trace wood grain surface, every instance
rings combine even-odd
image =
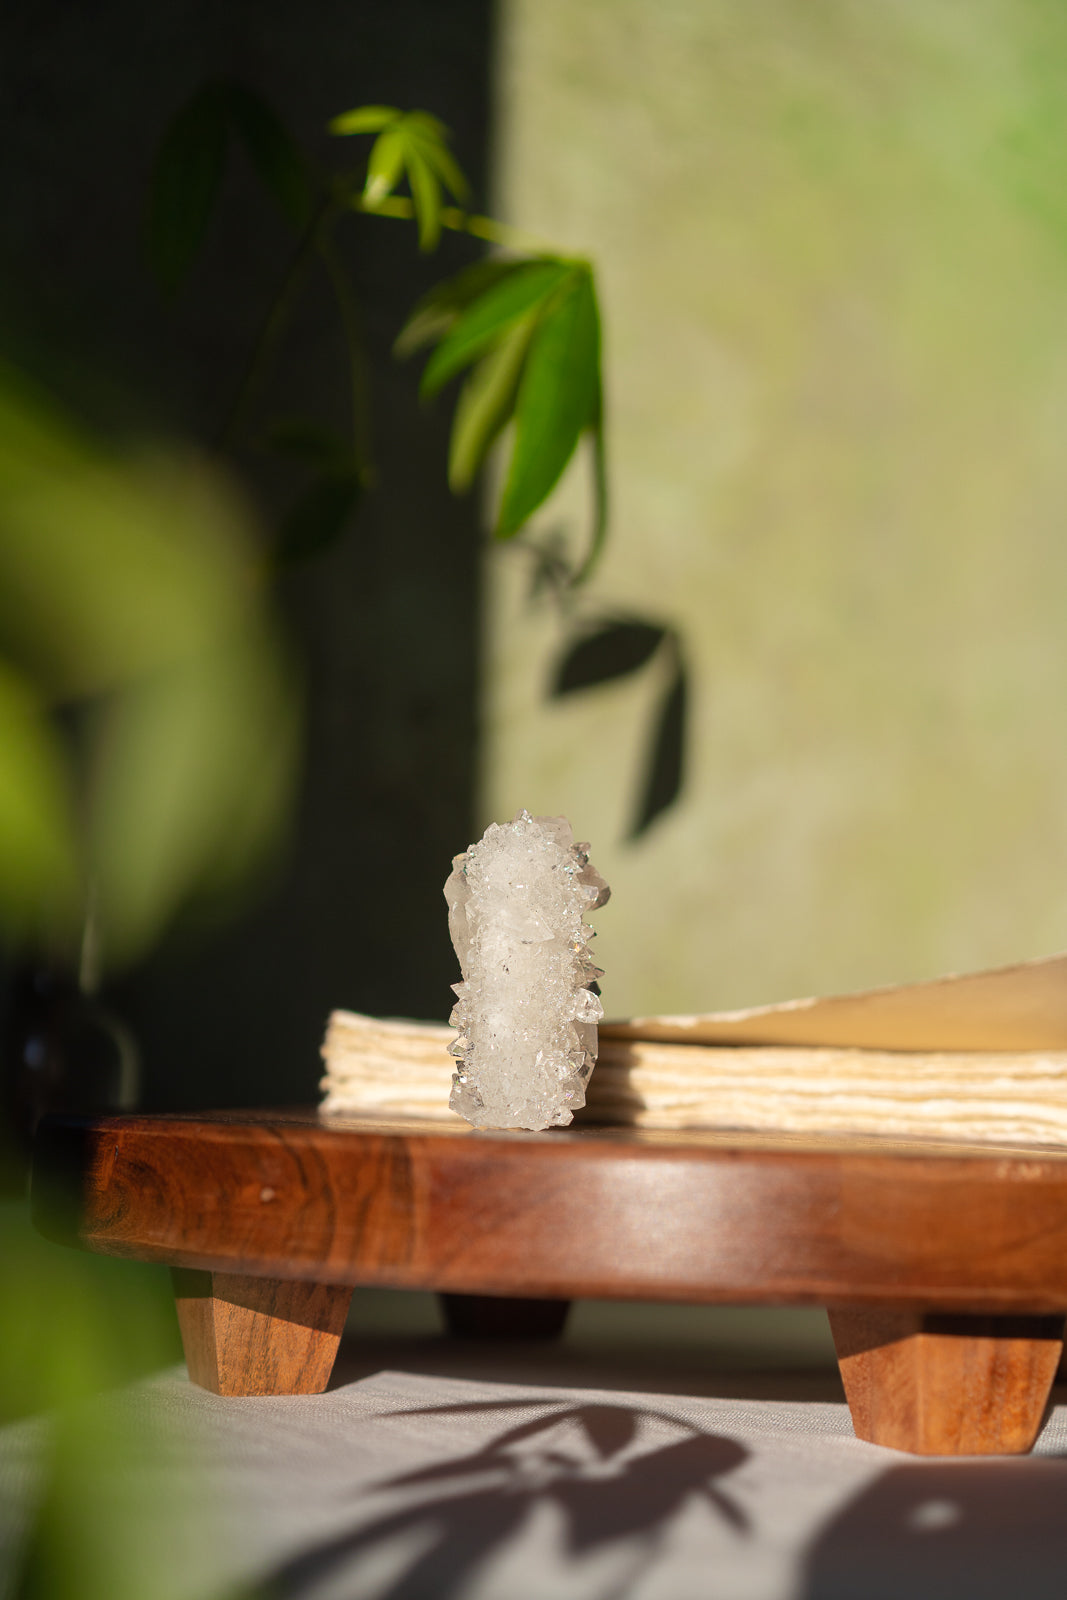
[[[1063,1317],[967,1317],[876,1311],[832,1311],[829,1317],[856,1436],[876,1443],[922,1455],[1018,1454],[1030,1451],[1037,1437],[1063,1349]]]
[[[37,1223],[53,1236],[107,1253],[230,1274],[560,1300],[582,1297],[1030,1314],[1067,1311],[1067,1155],[853,1140],[585,1129],[534,1134],[477,1132],[460,1125],[323,1120],[312,1111],[51,1120],[40,1133],[34,1188]]]
[[[280,1395],[321,1393],[329,1381],[352,1294],[351,1287],[175,1269],[173,1273],[177,1312],[189,1376],[193,1382],[220,1395]]]

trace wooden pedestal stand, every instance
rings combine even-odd
[[[828,1307],[846,1393],[858,1436],[920,1454],[1019,1453],[1033,1446],[1062,1349],[1067,1296],[1067,1156],[886,1142],[581,1128],[544,1134],[477,1133],[460,1124],[323,1119],[312,1112],[51,1120],[41,1131],[35,1174],[35,1220],[48,1235],[110,1254],[171,1264],[189,1372],[195,1382],[227,1395],[316,1393],[327,1384],[353,1286],[429,1288],[451,1297],[451,1321],[462,1330],[552,1332],[572,1297],[707,1303],[819,1305]]]

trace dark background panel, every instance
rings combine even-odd
[[[178,928],[141,968],[111,987],[108,997],[132,1025],[142,1049],[145,1104],[172,1107],[308,1100],[316,1093],[322,1028],[331,1007],[444,1018],[455,973],[441,890],[452,856],[473,837],[479,618],[477,502],[451,498],[444,483],[449,404],[423,409],[416,400],[418,362],[396,363],[390,347],[415,298],[478,254],[473,242],[447,236],[435,257],[419,257],[410,225],[353,216],[339,237],[358,300],[371,369],[371,420],[377,479],[342,543],[281,581],[278,598],[306,701],[305,762],[295,834],[257,900],[238,920]],[[375,6],[324,0],[307,7],[256,0],[213,6],[182,0],[97,0],[91,5],[35,0],[0,11],[0,98],[6,135],[0,145],[0,335],[9,352],[43,374],[83,415],[107,427],[160,429],[212,442],[259,326],[283,275],[294,240],[242,159],[232,159],[209,241],[178,301],[168,306],[148,276],[142,246],[144,200],[159,131],[204,79],[231,74],[268,96],[317,158],[337,164],[365,153],[367,142],[330,140],[324,128],[332,114],[367,101],[428,108],[450,125],[458,157],[484,201],[491,109],[492,9],[487,0],[399,0]],[[323,279],[313,277],[300,300],[261,411],[263,419],[307,414],[345,427],[348,387],[337,312]],[[252,452],[241,463],[266,528],[277,518],[293,484]]]

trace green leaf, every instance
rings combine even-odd
[[[519,269],[494,285],[468,306],[431,356],[424,371],[420,391],[424,398],[433,395],[453,376],[476,359],[509,325],[546,300],[570,277],[577,277],[576,269],[568,262],[546,260],[522,264]]]
[[[476,366],[462,387],[456,407],[451,436],[448,473],[450,488],[460,494],[469,488],[490,447],[504,425],[512,408],[523,363],[536,320],[535,313],[530,313],[510,328]]]
[[[314,205],[314,185],[309,166],[299,146],[277,114],[264,98],[241,84],[228,83],[223,91],[232,126],[236,129],[259,176],[287,219],[298,229],[304,229],[310,220]]]
[[[486,290],[524,267],[527,263],[490,258],[476,263],[436,286],[417,302],[394,344],[394,355],[405,358],[426,344],[440,339],[454,323],[459,313]]]
[[[633,823],[628,838],[633,841],[640,837],[662,813],[676,802],[684,783],[685,751],[688,689],[686,670],[679,654],[673,675],[657,711],[643,785]]]
[[[467,194],[467,181],[447,146],[448,131],[438,119],[423,111],[402,112],[390,107],[365,107],[336,118],[330,125],[334,133],[380,132],[372,148],[363,193],[364,209],[374,209],[394,191],[402,175],[407,177],[419,230],[419,246],[424,252],[435,248],[441,234],[442,184],[459,200]]]
[[[428,252],[436,248],[440,238],[442,197],[440,182],[427,163],[419,153],[417,146],[409,146],[406,156],[406,168],[418,224],[420,250]]]
[[[185,277],[206,233],[225,164],[227,130],[224,99],[215,85],[205,85],[179,111],[161,136],[157,150],[150,190],[146,242],[150,265],[161,286],[169,293],[175,292]]]
[[[572,456],[580,434],[595,418],[599,392],[599,317],[591,273],[584,269],[543,315],[533,335],[520,386],[515,413],[515,441],[498,515],[496,538],[511,538],[552,491]]]
[[[371,105],[357,108],[334,117],[328,125],[330,133],[341,136],[380,131],[401,118],[403,114],[398,108],[385,106]]]
[[[666,629],[642,621],[618,621],[609,623],[579,638],[567,651],[558,666],[551,689],[552,697],[557,697],[594,687],[634,673],[647,664],[666,637]]]
[[[381,133],[371,148],[363,194],[367,204],[372,205],[389,195],[404,171],[406,152],[406,143],[402,130],[396,126],[391,126]]]
[[[404,115],[404,120],[413,134],[420,134],[426,139],[435,143],[443,143],[448,138],[448,129],[438,118],[423,110],[412,110]]]
[[[452,154],[441,138],[422,138],[417,131],[412,129],[412,147],[417,149],[427,164],[458,201],[465,201],[469,196],[470,190],[465,176]]]
[[[346,473],[332,473],[315,482],[295,503],[283,521],[274,549],[276,560],[282,564],[293,564],[310,558],[332,545],[343,534],[360,499],[361,487],[359,479],[354,470]]]

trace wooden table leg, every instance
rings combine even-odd
[[[444,1293],[438,1296],[448,1332],[455,1337],[506,1340],[551,1340],[562,1333],[570,1307],[569,1300],[520,1298]]]
[[[1019,1454],[1030,1450],[1040,1429],[1063,1347],[1064,1316],[992,1316],[849,1310],[828,1313],[841,1374],[857,1437],[921,1455]]]
[[[177,1269],[172,1272],[179,1322],[190,1380],[220,1396],[320,1394],[329,1380],[352,1294],[351,1287]]]

